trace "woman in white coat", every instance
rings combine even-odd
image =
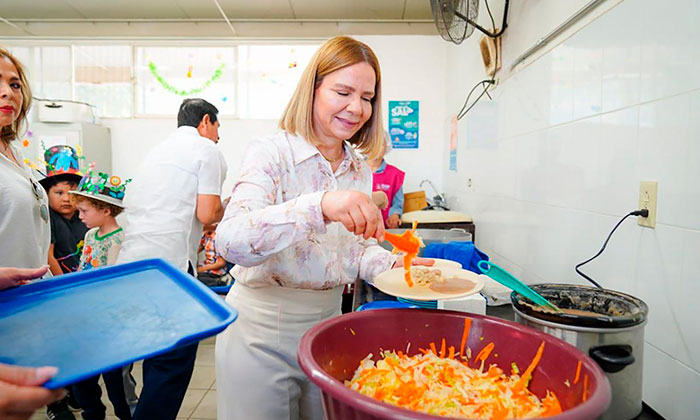
[[[303,333],[319,322],[340,314],[342,288],[359,277],[371,283],[376,275],[402,263],[376,243],[384,238],[384,230],[381,215],[371,199],[372,172],[353,148],[372,157],[377,154],[383,141],[381,110],[381,75],[377,57],[367,45],[347,37],[336,37],[323,44],[309,63],[279,123],[280,132],[254,142],[245,154],[240,179],[235,185],[223,219],[217,228],[216,249],[225,259],[237,264],[233,272],[236,282],[225,300],[239,311],[239,319],[217,338],[216,360],[219,419],[322,419],[320,392],[305,376],[297,364],[297,347]],[[432,260],[417,259],[419,264],[431,264]]]
[[[0,245],[0,290],[20,285],[46,274],[50,233],[48,198],[29,167],[25,164],[19,148],[13,143],[22,135],[32,98],[30,86],[22,65],[8,50],[0,47]],[[49,390],[40,386],[57,373],[56,367],[27,368],[0,363],[0,419],[29,419],[38,408],[63,398],[66,394],[65,390]]]

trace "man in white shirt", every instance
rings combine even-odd
[[[198,247],[204,226],[218,222],[222,216],[221,188],[227,171],[227,166],[223,156],[217,147],[219,122],[217,117],[218,109],[203,99],[186,99],[181,105],[178,115],[178,129],[148,154],[129,188],[124,200],[127,223],[125,237],[117,263],[125,263],[150,258],[162,258],[193,275],[196,264]],[[197,347],[197,343],[145,360],[143,366],[143,387],[133,420],[168,420],[176,418],[192,374]]]

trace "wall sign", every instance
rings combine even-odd
[[[389,125],[388,129],[393,148],[398,149],[417,149],[419,144],[419,101],[389,101]]]
[[[449,150],[449,170],[457,173],[457,158],[458,136],[458,119],[456,115],[450,119],[450,127]]]

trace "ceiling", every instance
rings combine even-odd
[[[231,38],[325,37],[341,34],[435,34],[429,0],[161,0],[44,0],[39,8],[33,0],[2,0],[0,11],[0,37],[25,37],[48,38],[64,37],[139,38]]]

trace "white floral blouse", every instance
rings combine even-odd
[[[216,251],[227,260],[238,265],[231,271],[236,280],[250,287],[263,287],[273,285],[292,288],[322,290],[336,287],[354,282],[358,277],[372,283],[377,274],[390,269],[396,258],[379,246],[374,239],[366,240],[349,232],[339,223],[324,223],[320,202],[325,191],[353,190],[371,193],[372,181],[371,170],[349,145],[345,144],[345,157],[336,171],[332,172],[331,166],[314,146],[302,138],[283,132],[253,142],[245,154],[239,180],[234,186],[230,202],[216,232]]]

